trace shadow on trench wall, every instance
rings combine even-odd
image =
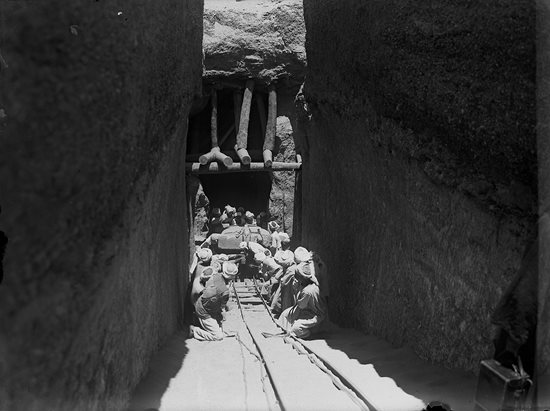
[[[127,411],[146,411],[158,410],[161,404],[162,398],[168,387],[171,379],[175,377],[180,369],[188,350],[185,339],[186,335],[182,332],[177,332],[169,341],[151,360],[151,366],[147,375],[143,378],[134,391]]]

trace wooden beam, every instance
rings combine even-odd
[[[265,167],[268,167],[266,168],[272,167],[273,162],[272,155],[272,151],[270,150],[264,150],[263,153],[263,159]]]
[[[251,160],[247,150],[248,130],[250,114],[251,103],[254,86],[254,81],[249,79],[246,83],[240,114],[239,126],[236,141],[235,150],[243,164],[250,164]]]
[[[218,117],[217,114],[218,107],[217,100],[217,91],[214,87],[211,92],[211,103],[212,107],[211,116],[211,150],[207,153],[199,157],[199,162],[201,165],[205,165],[213,161],[218,161],[222,162],[225,166],[229,166],[233,164],[233,160],[225,154],[221,153],[220,149],[218,145],[217,124]]]
[[[301,164],[297,163],[273,162],[270,168],[265,167],[264,163],[259,162],[256,162],[245,165],[239,163],[235,163],[229,166],[225,167],[222,166],[217,163],[211,163],[206,165],[202,165],[199,163],[186,163],[186,172],[193,174],[211,174],[230,173],[239,172],[262,171],[293,171],[301,169]]]
[[[218,119],[217,112],[218,108],[217,99],[217,91],[214,87],[211,92],[211,104],[212,108],[211,113],[211,148],[218,147],[217,123]]]
[[[273,151],[275,146],[276,125],[277,117],[277,96],[276,91],[274,85],[269,85],[268,114],[263,150],[268,150]]]
[[[255,149],[250,149],[252,150],[247,150],[251,158],[251,162],[255,162],[262,161],[263,157],[263,151]],[[199,161],[199,156],[200,158],[201,153],[191,153],[186,155],[186,162],[195,162]],[[221,152],[234,160],[232,161],[239,161],[239,158],[234,150],[225,150]]]
[[[225,166],[229,166],[233,164],[233,160],[228,156],[221,152],[219,147],[213,147],[209,152],[199,157],[199,162],[201,165],[205,165],[214,161],[218,161],[222,162]]]

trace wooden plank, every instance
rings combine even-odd
[[[274,162],[270,168],[266,168],[264,164],[255,162],[244,166],[242,163],[234,163],[230,166],[224,167],[216,163],[211,163],[206,165],[202,165],[199,163],[186,163],[186,172],[193,174],[209,174],[224,173],[239,172],[262,171],[292,171],[301,169],[301,163],[296,163]]]

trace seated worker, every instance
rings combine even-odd
[[[220,218],[220,220],[224,228],[226,228],[232,225],[236,225],[235,217],[236,209],[229,205],[226,205],[223,213]]]
[[[245,226],[250,225],[256,225],[256,223],[253,212],[247,211],[244,214]]]
[[[321,298],[327,307],[328,309],[328,302],[330,291],[330,287],[327,269],[326,265],[317,252],[310,251],[313,266],[314,270],[314,274],[317,279],[319,284],[320,294]]]
[[[279,265],[283,267],[283,271],[281,275],[278,279],[278,286],[273,288],[273,295],[270,304],[271,309],[273,314],[278,315],[287,308],[291,307],[295,302],[295,296],[297,293],[294,275],[294,271],[296,267],[296,261],[302,262],[300,258],[296,259],[294,253],[288,249],[277,253],[274,258]],[[299,257],[300,257],[300,249],[299,252]]]
[[[229,261],[229,256],[223,253],[218,253],[220,254],[214,254],[212,257],[211,261],[211,265],[217,264],[219,266],[219,270],[217,271],[221,272],[221,269],[223,262]]]
[[[290,238],[288,234],[284,232],[279,232],[278,235],[280,240],[281,246],[281,250],[288,250],[290,247]]]
[[[297,295],[299,291],[299,284],[295,277],[295,271],[298,265],[311,261],[311,255],[309,251],[303,247],[299,246],[294,251],[294,264],[287,269],[284,277],[280,281],[281,295],[280,300],[281,312],[292,306],[296,303]]]
[[[199,276],[198,274],[193,281],[191,292],[191,301],[194,307],[198,299],[204,290],[206,283],[211,277],[215,272],[212,267],[206,267]]]
[[[261,288],[261,294],[265,300],[270,301],[274,291],[278,287],[278,283],[283,273],[283,267],[276,262],[273,257],[265,257],[262,262],[260,268],[259,273],[263,281],[263,284]]]
[[[240,262],[240,278],[252,278],[258,273],[258,269],[261,262],[260,258],[256,258],[259,254],[263,254],[269,257],[270,253],[266,248],[259,244],[254,242],[240,242],[239,247],[243,252]]]
[[[283,311],[277,323],[291,335],[301,338],[307,338],[313,333],[318,330],[326,315],[326,308],[320,296],[317,280],[313,274],[312,265],[306,262],[297,265],[295,272],[295,277],[299,285],[299,291],[297,295],[296,302],[293,306]]]
[[[212,216],[209,223],[209,230],[207,234],[208,237],[212,234],[217,234],[221,233],[224,229],[223,225],[221,221],[221,212],[219,208],[214,208],[212,211]]]
[[[214,273],[206,283],[204,289],[195,303],[195,311],[199,321],[200,327],[190,326],[190,336],[202,341],[216,341],[224,339],[224,333],[222,328],[223,316],[222,311],[229,299],[229,290],[227,284],[234,279],[238,271],[237,265],[232,262],[224,262],[222,268],[222,274],[218,274]]]
[[[190,277],[193,278],[200,276],[203,270],[210,265],[212,257],[212,251],[208,248],[200,248],[195,252],[193,262],[191,266],[190,273]]]

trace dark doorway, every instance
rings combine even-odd
[[[241,207],[256,214],[262,211],[268,210],[272,181],[271,176],[269,172],[241,172],[243,173],[220,174],[202,175],[199,177],[204,191],[210,202],[210,208],[218,207],[221,208],[228,204],[235,207]]]

